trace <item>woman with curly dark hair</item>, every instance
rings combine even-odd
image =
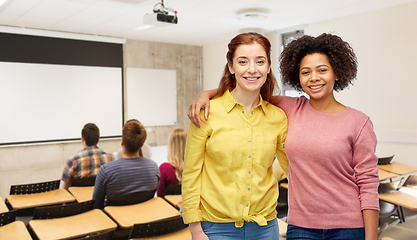
[[[309,97],[290,97],[276,96],[270,102],[283,109],[288,117],[289,125],[285,148],[289,163],[288,173],[289,189],[289,201],[287,239],[356,239],[377,240],[379,200],[378,199],[378,182],[377,157],[375,153],[377,141],[370,118],[363,113],[342,104],[335,99],[334,92],[342,90],[349,86],[356,77],[357,69],[356,57],[350,45],[339,37],[331,34],[323,34],[317,37],[305,36],[289,43],[280,56],[280,68],[283,82],[292,86],[299,91],[304,91]],[[189,117],[198,126],[200,119],[195,113],[203,107],[206,111],[205,117],[208,118],[208,98],[214,95],[215,89],[201,93],[190,107]]]

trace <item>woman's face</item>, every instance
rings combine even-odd
[[[236,90],[240,91],[242,90],[246,92],[260,92],[260,90],[267,78],[267,75],[270,71],[270,66],[268,62],[267,55],[264,49],[261,45],[257,43],[246,45],[242,45],[238,46],[235,52],[232,65],[229,64],[229,71],[233,74],[235,74],[236,82]]]
[[[319,100],[328,99],[329,97],[334,98],[333,93],[334,85],[336,80],[336,76],[332,67],[326,55],[319,53],[314,53],[305,56],[300,62],[300,66],[299,75],[300,83],[305,93],[309,95],[311,100]]]

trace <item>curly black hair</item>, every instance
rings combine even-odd
[[[289,43],[282,52],[279,59],[280,63],[280,71],[283,83],[291,86],[300,91],[303,91],[300,82],[299,77],[300,63],[303,58],[307,55],[315,53],[325,54],[327,57],[339,81],[335,81],[334,90],[338,92],[338,91],[342,90],[352,84],[357,74],[357,59],[355,54],[349,43],[342,40],[339,36],[324,33],[317,37],[306,35]]]

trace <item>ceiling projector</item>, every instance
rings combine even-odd
[[[166,26],[167,23],[177,24],[178,22],[178,18],[175,13],[175,15],[169,15],[168,13],[164,12],[153,12],[155,13],[145,14],[143,20],[145,25],[151,25]]]

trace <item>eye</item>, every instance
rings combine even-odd
[[[238,64],[243,65],[247,64],[247,61],[245,60],[238,60]]]
[[[262,65],[266,62],[263,60],[258,60],[256,63],[259,65]]]
[[[325,68],[323,68],[318,70],[320,71],[318,72],[323,73],[327,71],[327,69]]]
[[[301,75],[305,75],[309,74],[309,71],[305,70],[304,70],[300,72]]]

